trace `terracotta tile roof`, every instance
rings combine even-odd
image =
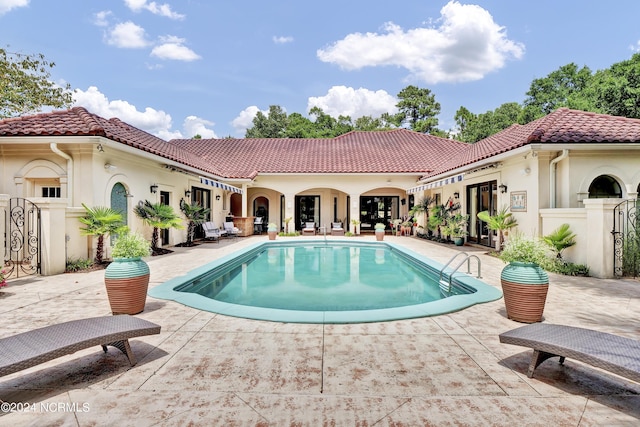
[[[101,136],[167,159],[219,176],[220,174],[215,165],[204,161],[196,155],[179,147],[132,126],[116,118],[106,119],[89,112],[84,108],[78,106],[68,110],[0,120],[0,136]]]
[[[515,124],[500,132],[473,144],[469,144],[466,150],[451,158],[447,162],[423,177],[423,179],[442,174],[447,172],[532,143],[547,144],[557,143],[566,144],[579,144],[636,143],[640,143],[640,119],[635,119],[561,108],[544,117],[524,125]]]
[[[252,178],[261,173],[407,173],[424,174],[428,177],[444,173],[514,149],[530,143],[587,143],[640,142],[640,120],[598,114],[566,109],[560,109],[540,119],[525,125],[516,125],[474,144],[468,144],[402,129],[372,132],[353,131],[335,138],[315,139],[185,139],[165,141],[115,118],[106,120],[79,106],[68,110],[9,119],[0,121],[0,136],[101,136],[211,174],[226,178]]]
[[[172,140],[170,143],[183,147],[212,162],[216,162],[225,176],[238,178],[257,173],[410,173],[421,174],[441,165],[443,161],[460,152],[467,145],[460,142],[401,129],[386,131],[368,132],[354,131],[335,138],[313,139],[254,139]]]

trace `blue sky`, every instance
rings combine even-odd
[[[409,84],[430,89],[442,106],[438,127],[448,130],[454,127],[454,114],[461,105],[478,114],[508,102],[522,102],[531,82],[570,62],[597,70],[629,58],[640,49],[639,0],[615,0],[607,2],[568,0],[541,0],[517,1],[495,0],[460,1],[406,0],[400,3],[378,0],[326,1],[317,2],[291,1],[127,0],[0,0],[0,42],[6,50],[28,54],[41,53],[56,64],[51,77],[55,82],[68,82],[75,91],[76,104],[106,118],[117,117],[164,139],[193,137],[243,137],[258,109],[266,112],[270,105],[279,105],[289,113],[305,114],[316,104],[331,115],[348,114],[354,119],[364,115],[378,116],[383,112],[394,112],[397,93]]]

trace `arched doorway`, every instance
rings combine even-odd
[[[253,203],[253,215],[256,217],[262,217],[264,221],[267,221],[269,217],[269,200],[265,197],[257,197]]]

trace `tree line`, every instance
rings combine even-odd
[[[287,114],[279,105],[271,105],[267,113],[259,111],[254,118],[251,127],[246,130],[245,138],[332,138],[354,130],[363,131],[392,129],[402,127],[416,131],[472,143],[494,134],[515,123],[526,124],[562,107],[632,118],[640,118],[640,53],[636,53],[628,60],[615,63],[609,68],[593,72],[586,66],[580,67],[573,63],[562,66],[545,77],[533,80],[522,102],[508,102],[484,113],[475,114],[462,105],[455,113],[455,129],[445,130],[438,128],[438,117],[441,107],[431,90],[410,85],[401,90],[397,95],[397,113],[384,113],[380,117],[364,116],[353,119],[349,116],[332,117],[318,107],[313,107],[306,117],[299,113]],[[49,70],[56,65],[46,60],[42,54],[30,55],[15,53],[0,48],[0,118],[12,117],[40,111],[42,107],[69,108],[73,102],[69,84],[61,88],[51,82]]]
[[[561,107],[640,119],[640,53],[636,53],[630,59],[616,63],[606,69],[593,72],[586,66],[580,67],[574,63],[564,65],[544,77],[533,80],[522,102],[508,102],[484,113],[476,114],[461,105],[454,116],[455,129],[445,130],[438,128],[438,117],[441,107],[431,90],[410,85],[401,90],[397,95],[397,114],[385,113],[379,117],[365,116],[353,120],[350,116],[331,117],[318,107],[312,107],[308,118],[299,113],[286,114],[280,106],[272,105],[266,114],[258,112],[245,136],[249,138],[330,138],[355,130],[362,131],[381,130],[405,127],[415,131],[472,143],[492,135],[516,123],[525,124],[544,116]]]

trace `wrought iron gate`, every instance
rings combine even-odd
[[[614,275],[617,277],[636,277],[640,275],[640,218],[638,214],[640,211],[640,198],[633,200],[626,200],[617,205],[614,209],[614,223],[612,233],[614,237]]]
[[[4,267],[8,277],[21,277],[40,273],[41,261],[40,245],[41,241],[41,217],[40,208],[32,202],[22,198],[11,198],[9,204],[9,210],[5,212],[4,261]]]

